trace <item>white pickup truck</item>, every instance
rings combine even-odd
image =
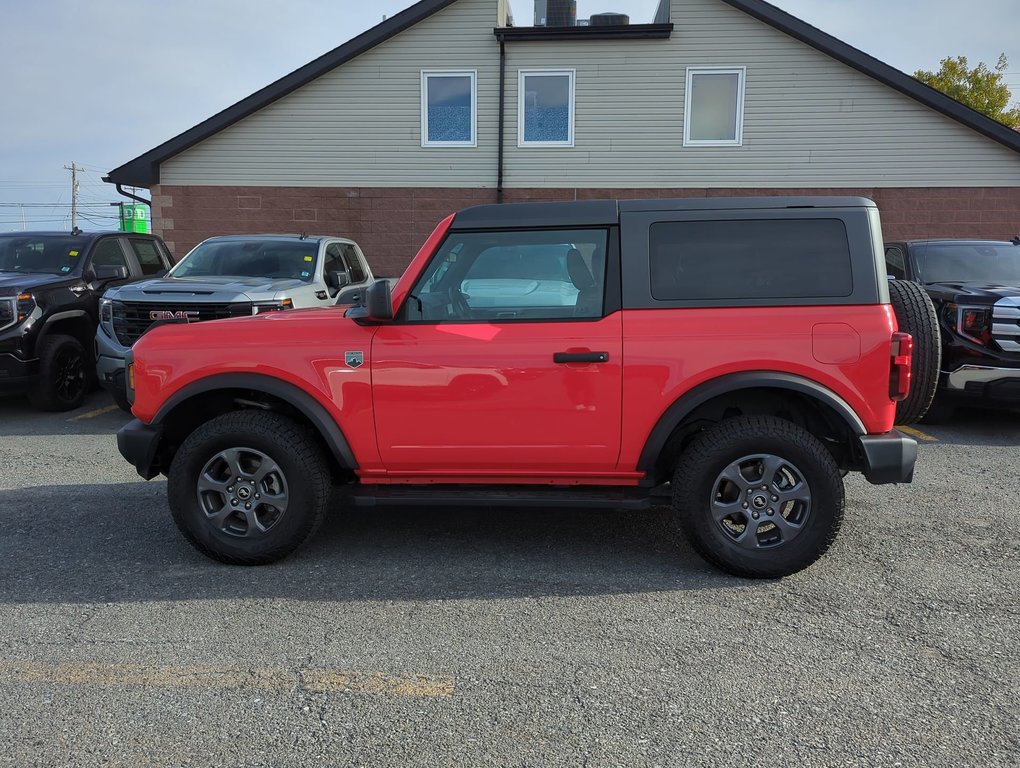
[[[112,393],[118,404],[127,409],[124,375],[126,354],[132,345],[155,324],[163,322],[196,322],[295,309],[358,303],[364,290],[376,280],[359,246],[353,240],[327,236],[261,234],[214,237],[201,242],[163,276],[113,288],[100,299],[100,321],[96,336],[97,370],[100,383]]]

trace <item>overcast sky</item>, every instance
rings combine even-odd
[[[235,0],[0,0],[0,231],[22,229],[22,215],[28,228],[69,227],[70,174],[62,168],[74,161],[87,169],[80,179],[85,228],[114,226],[112,202],[120,199],[113,187],[100,182],[101,176],[243,98],[412,4],[411,0],[288,0],[284,3]],[[1020,98],[1020,0],[772,0],[781,8],[906,72],[936,68],[941,57],[961,55],[993,65],[1002,51],[1010,58],[1009,84]],[[650,17],[657,0],[579,0],[579,16],[609,10],[628,12],[636,23]],[[518,26],[527,23],[532,5],[526,0],[511,0]]]

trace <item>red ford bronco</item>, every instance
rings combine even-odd
[[[117,435],[121,452],[146,479],[165,472],[172,517],[188,541],[211,558],[238,564],[267,564],[292,552],[314,533],[333,497],[361,505],[523,505],[640,508],[668,491],[675,519],[705,558],[733,574],[775,578],[805,568],[826,551],[837,533],[844,510],[843,474],[859,470],[873,484],[911,481],[917,444],[892,427],[921,416],[934,392],[939,331],[924,290],[897,289],[890,304],[878,212],[872,201],[856,198],[715,199],[608,201],[482,206],[465,210],[442,220],[395,286],[378,282],[360,307],[304,310],[154,329],[136,343],[129,361],[129,394],[136,418]]]

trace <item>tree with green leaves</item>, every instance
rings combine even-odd
[[[1002,53],[993,71],[982,61],[974,69],[969,68],[967,57],[946,58],[942,60],[940,69],[936,72],[920,70],[914,73],[915,78],[972,108],[1012,128],[1020,128],[1020,105],[1010,106],[1012,95],[1004,77],[1008,67],[1007,57]]]

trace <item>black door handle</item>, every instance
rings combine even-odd
[[[587,352],[575,353],[559,352],[554,354],[553,358],[555,364],[580,363],[604,363],[609,361],[609,352]]]

